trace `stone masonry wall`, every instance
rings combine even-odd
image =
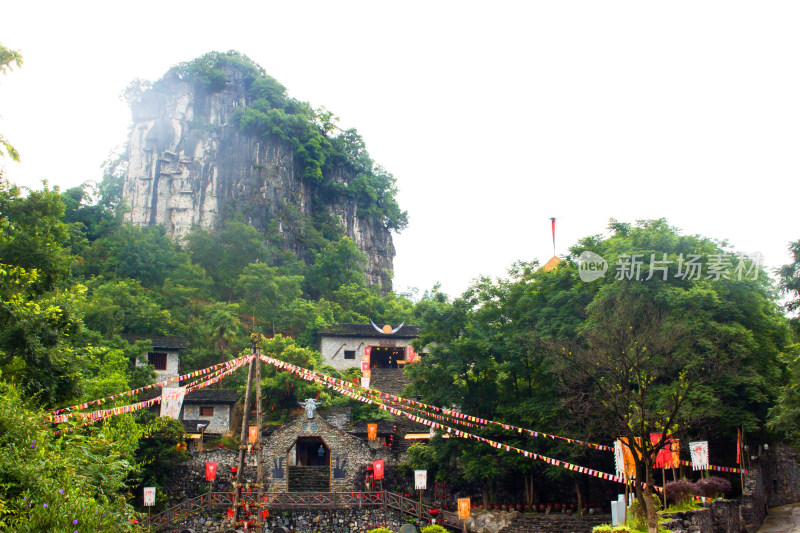
[[[500,530],[503,533],[590,533],[595,526],[611,522],[611,515],[596,515],[574,516],[559,514],[546,514],[542,513],[518,514],[508,526]],[[474,528],[470,530],[478,533],[489,532],[488,524],[482,528]]]
[[[234,407],[230,404],[222,404],[208,402],[200,404],[186,403],[184,405],[183,420],[201,420],[210,421],[205,433],[222,434],[229,431],[232,407]],[[214,411],[214,416],[204,416],[200,415],[200,406],[207,407],[213,407]]]
[[[750,472],[746,479],[742,499],[742,503],[740,511],[744,529],[751,533],[755,533],[763,522],[767,512],[767,496],[764,485],[762,469],[760,464],[752,464],[750,470]]]
[[[265,482],[270,492],[283,492],[287,491],[288,452],[299,436],[318,437],[324,441],[330,452],[330,485],[333,492],[354,490],[354,485],[358,468],[375,460],[382,459],[388,464],[396,463],[395,456],[385,449],[379,448],[372,449],[363,441],[333,427],[320,417],[311,419],[301,416],[283,426],[272,434],[263,451],[263,456],[267,466],[265,470]]]
[[[418,522],[415,517],[402,515],[399,511],[392,509],[382,509],[375,507],[332,510],[281,511],[272,511],[266,522],[268,532],[279,526],[301,533],[363,533],[379,527],[384,527],[396,532],[403,524],[413,520],[416,525],[427,526],[429,521]],[[228,531],[230,527],[223,510],[212,513],[205,512],[191,517],[177,525],[183,529],[188,529],[196,533],[216,533]]]
[[[800,501],[800,462],[797,451],[785,445],[779,445],[764,453],[759,461],[763,479],[764,490],[767,495],[767,507],[776,507]]]

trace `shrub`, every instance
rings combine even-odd
[[[720,497],[725,494],[730,492],[732,488],[731,483],[727,480],[723,478],[715,476],[712,476],[707,478],[696,481],[695,485],[699,494],[708,498]]]
[[[629,527],[633,529],[647,529],[646,509],[643,508],[639,499],[636,499],[630,506],[627,511]],[[654,508],[658,511],[663,508],[662,501],[658,494],[653,494],[652,497]],[[616,526],[620,528],[625,526]],[[617,531],[612,529],[611,531]]]
[[[420,533],[449,533],[448,530],[441,526],[436,524],[433,524],[422,528],[422,532]]]
[[[623,525],[613,526],[609,524],[603,524],[593,528],[592,533],[631,533],[631,529],[627,526]]]
[[[393,533],[392,531],[388,529],[383,527],[381,527],[371,530],[369,530],[368,533]]]
[[[678,480],[666,484],[665,488],[667,500],[675,504],[679,504],[691,499],[693,495],[698,495],[698,487],[693,483],[686,480]]]

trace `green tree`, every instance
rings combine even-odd
[[[316,255],[306,280],[306,292],[315,298],[330,298],[335,290],[344,285],[365,285],[364,265],[366,264],[366,256],[358,248],[354,241],[348,237],[343,237],[337,242],[327,244],[323,250]]]
[[[180,327],[173,321],[169,311],[162,308],[155,293],[147,290],[135,280],[125,279],[109,282],[97,278],[89,281],[89,295],[83,307],[86,325],[110,339],[117,334],[165,335],[178,333]]]
[[[26,532],[50,531],[65,532],[77,529],[96,531],[133,531],[138,529],[129,523],[135,512],[124,496],[134,450],[142,431],[131,431],[135,425],[131,425],[125,433],[108,428],[101,428],[89,436],[72,432],[56,437],[43,413],[30,407],[20,391],[11,384],[0,382],[0,501],[5,510],[0,516],[0,529],[5,531]]]
[[[276,323],[282,322],[281,317],[285,316],[289,304],[302,295],[303,276],[283,275],[279,267],[271,267],[263,263],[253,263],[244,268],[235,285],[238,296],[242,298],[246,305],[245,309],[264,321],[274,331]]]
[[[800,240],[790,243],[789,250],[793,258],[793,262],[783,266],[778,270],[779,280],[779,287],[782,292],[790,298],[786,305],[787,310],[791,312],[800,309]]]
[[[11,71],[14,65],[21,67],[23,63],[21,53],[17,50],[8,49],[0,43],[0,73],[5,74],[9,71]],[[20,156],[18,152],[5,138],[1,133],[0,136],[0,146],[4,149],[6,154],[14,161],[20,161]],[[6,155],[0,150],[0,156]]]

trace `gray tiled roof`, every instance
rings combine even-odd
[[[319,336],[369,337],[393,339],[394,338],[411,339],[419,337],[419,326],[403,325],[395,334],[386,334],[376,331],[374,327],[370,324],[341,323],[333,325],[318,332]],[[400,325],[392,325],[393,329]]]
[[[237,390],[233,389],[199,389],[186,394],[184,398],[184,402],[195,403],[236,403],[239,398],[239,394]]]
[[[137,341],[150,340],[154,350],[160,349],[175,350],[185,349],[188,346],[185,338],[181,336],[158,336],[136,335],[123,335],[122,337],[127,341],[132,344]]]

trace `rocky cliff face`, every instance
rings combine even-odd
[[[295,153],[289,144],[275,137],[254,136],[241,132],[231,121],[236,108],[248,104],[246,82],[240,73],[231,69],[225,89],[211,94],[175,77],[167,77],[132,104],[133,124],[129,138],[128,171],[123,186],[123,200],[132,208],[126,215],[128,221],[141,226],[160,224],[175,238],[181,238],[195,226],[214,228],[240,212],[247,223],[264,232],[276,230],[301,258],[307,255],[295,226],[317,214],[312,211],[322,209],[340,221],[344,231],[368,257],[366,272],[368,283],[390,291],[394,251],[391,233],[382,223],[359,216],[356,200],[345,198],[323,201],[315,197],[314,187],[303,182]],[[336,172],[333,180],[346,182],[350,177],[345,169]]]

